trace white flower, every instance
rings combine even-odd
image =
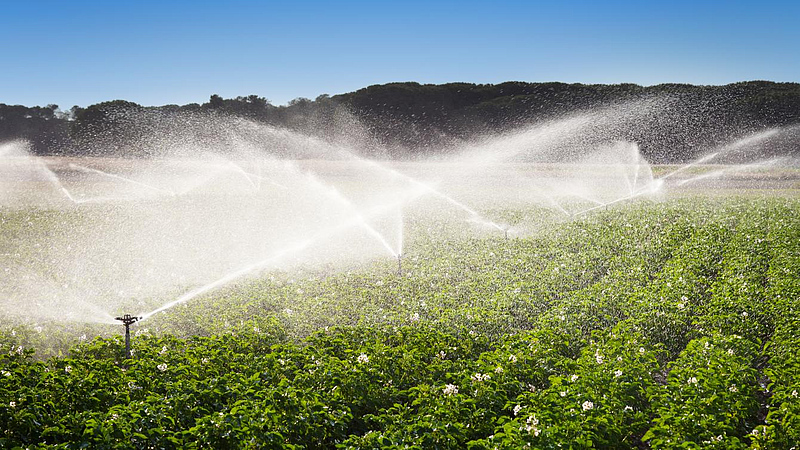
[[[730,355],[734,355],[734,350],[732,349],[728,349],[727,352]]]
[[[645,349],[642,347],[639,348],[639,353],[645,353]]]
[[[363,364],[365,364],[369,362],[369,357],[365,354],[363,353],[359,355],[357,359],[358,363]]]
[[[0,373],[1,374],[6,377],[10,377],[13,375],[8,371],[4,370],[3,369]]]
[[[420,319],[419,313],[414,312],[410,317],[410,319],[412,322],[419,321]]]
[[[526,431],[536,436],[540,435],[541,430],[536,426],[539,424],[539,420],[534,416],[536,415],[532,415],[527,418],[525,427],[524,427]]]
[[[624,411],[631,411],[634,409],[631,406],[627,405],[626,405],[623,410]]]
[[[729,391],[734,393],[738,392],[738,388],[734,385],[732,385],[729,387]]]
[[[571,374],[570,380],[571,382],[575,382],[579,378],[578,375],[573,374],[572,376]]]
[[[797,390],[793,390],[791,394],[792,397],[798,397],[798,393]]]
[[[678,303],[677,307],[680,309],[684,309],[685,308],[685,304],[683,303]]]
[[[39,326],[35,327],[35,329],[36,333],[41,333],[43,331],[43,327]]]
[[[619,369],[614,372],[614,376],[617,378],[621,376],[622,376],[623,372]]]
[[[443,393],[448,396],[458,394],[458,387],[452,384],[448,384],[443,388]]]
[[[594,408],[594,406],[593,402],[589,401],[586,401],[582,404],[582,408],[585,412]]]
[[[473,375],[472,374],[471,378],[473,381],[480,382],[489,380],[491,378],[490,374],[485,374],[477,373]]]
[[[258,327],[254,327],[253,329],[254,333],[260,333],[260,328]]]
[[[66,366],[64,370],[65,370],[66,373],[70,373],[72,372],[72,368],[69,364],[68,366]]]
[[[567,393],[564,391],[562,391],[558,394],[562,397],[565,397]]]
[[[16,402],[12,401],[9,404],[9,406],[13,408],[14,407],[16,407]]]
[[[504,370],[501,366],[497,366],[494,370],[495,373],[500,374],[504,372]]]
[[[687,380],[687,384],[697,384],[698,381],[696,377],[692,377]]]
[[[159,353],[161,355],[166,354],[168,350],[166,346],[162,346],[162,348]]]
[[[510,354],[508,359],[511,363],[515,363],[517,362],[517,358],[516,356],[512,354],[511,356]]]
[[[165,363],[161,363],[163,364],[160,364],[156,367],[162,372],[163,372],[167,370],[167,364]]]
[[[437,356],[441,359],[443,360],[446,359],[447,354],[446,353],[446,352],[442,350],[442,351],[439,352]]]
[[[748,315],[748,314],[745,310],[743,313],[742,311],[742,316],[745,317],[749,316]]]

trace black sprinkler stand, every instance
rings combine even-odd
[[[136,322],[142,318],[137,316],[133,316],[126,314],[120,317],[116,317],[115,320],[118,320],[122,322],[125,328],[125,340],[126,348],[125,359],[131,359],[130,346],[130,333],[129,329],[130,325]]]

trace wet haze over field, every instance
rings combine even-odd
[[[800,144],[798,126],[731,136],[727,143],[699,150],[697,160],[683,165],[653,166],[639,154],[639,144],[623,138],[630,127],[653,127],[653,135],[669,134],[670,121],[658,116],[660,101],[645,101],[582,113],[458,145],[436,160],[387,161],[362,127],[346,113],[329,136],[287,130],[226,117],[185,115],[165,122],[146,115],[125,118],[131,131],[130,144],[152,156],[135,159],[47,157],[31,157],[27,143],[20,141],[0,143],[0,294],[2,315],[25,321],[59,320],[112,323],[114,315],[129,313],[149,317],[240,279],[301,266],[327,272],[382,259],[402,260],[408,224],[457,224],[457,232],[475,236],[525,237],[541,228],[628,202],[655,201],[678,195],[746,194],[751,195],[796,195],[800,182],[797,160],[790,157]]]

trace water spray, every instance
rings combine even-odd
[[[95,173],[110,178],[132,184],[161,194],[165,194],[175,197],[176,193],[170,190],[163,189],[152,185],[135,180],[111,173],[106,172],[101,170],[70,163],[69,167],[73,169],[88,173]]]
[[[196,297],[260,269],[267,267],[284,257],[301,251],[313,244],[330,238],[341,232],[363,223],[366,217],[382,214],[387,209],[395,208],[400,204],[410,201],[423,193],[422,191],[412,194],[411,199],[404,199],[392,204],[375,208],[356,218],[319,232],[299,243],[284,248],[274,253],[266,259],[230,273],[215,281],[187,293],[177,299],[139,317],[135,320],[144,320],[156,314],[188,301]],[[397,252],[398,258],[401,253]],[[121,317],[116,320],[123,320]]]
[[[125,342],[126,348],[125,359],[131,359],[130,338],[130,333],[129,329],[130,325],[136,322],[142,318],[137,316],[133,316],[126,314],[120,317],[116,317],[115,320],[118,320],[122,322],[125,328]]]

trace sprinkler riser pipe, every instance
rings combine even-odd
[[[114,319],[122,322],[125,328],[125,359],[131,359],[130,329],[130,325],[136,322],[141,319],[141,317],[133,316],[126,314],[123,316],[117,317]]]
[[[131,357],[130,334],[129,326],[127,323],[125,326],[125,337],[126,353],[125,355],[126,359],[130,359]]]

